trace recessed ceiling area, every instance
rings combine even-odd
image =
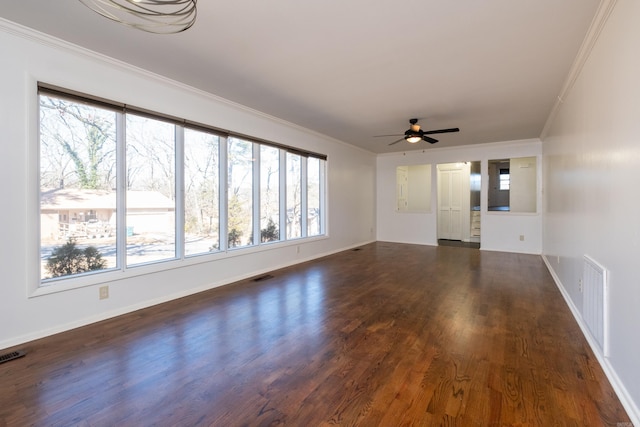
[[[599,6],[599,0],[499,0],[446,2],[431,0],[407,0],[373,3],[363,0],[306,3],[292,0],[229,2],[199,1],[196,25],[183,33],[167,35],[147,33],[104,19],[77,0],[46,1],[24,0],[0,3],[0,17],[153,72],[375,153],[381,153],[533,138],[539,137]],[[438,135],[438,144],[404,142],[388,145],[399,138],[373,136],[403,133],[409,128],[409,118],[419,118],[423,130],[459,127],[461,132]]]

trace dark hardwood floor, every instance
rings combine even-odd
[[[25,344],[26,356],[0,365],[0,426],[268,426],[272,425],[451,426],[624,426],[629,420],[539,256],[490,252],[456,247],[433,247],[379,242],[271,273],[272,279],[244,281]]]

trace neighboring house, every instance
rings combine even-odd
[[[64,188],[45,191],[41,193],[41,238],[46,239],[62,239],[68,237],[98,237],[111,235],[115,229],[116,219],[116,197],[115,192],[107,190],[75,189]],[[162,230],[168,228],[173,230],[175,218],[175,203],[170,199],[157,191],[127,191],[127,213],[126,217],[128,234]]]

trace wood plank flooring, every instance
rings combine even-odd
[[[329,426],[626,426],[630,422],[539,256],[489,252],[457,247],[433,247],[379,242],[271,273],[274,277],[259,281],[244,281],[25,344],[28,356],[0,365],[0,426]]]

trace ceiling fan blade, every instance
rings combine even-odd
[[[424,131],[424,135],[431,134],[449,133],[454,132],[459,132],[459,128],[450,128],[446,129],[434,130]]]
[[[401,138],[389,144],[388,145],[390,146],[398,143],[404,140],[406,138],[402,137],[404,138]]]
[[[386,137],[397,136],[401,136],[404,134],[390,134],[388,135],[375,135],[372,137]]]
[[[423,136],[422,138],[423,140],[432,144],[433,144],[439,141],[435,139],[427,136]]]

